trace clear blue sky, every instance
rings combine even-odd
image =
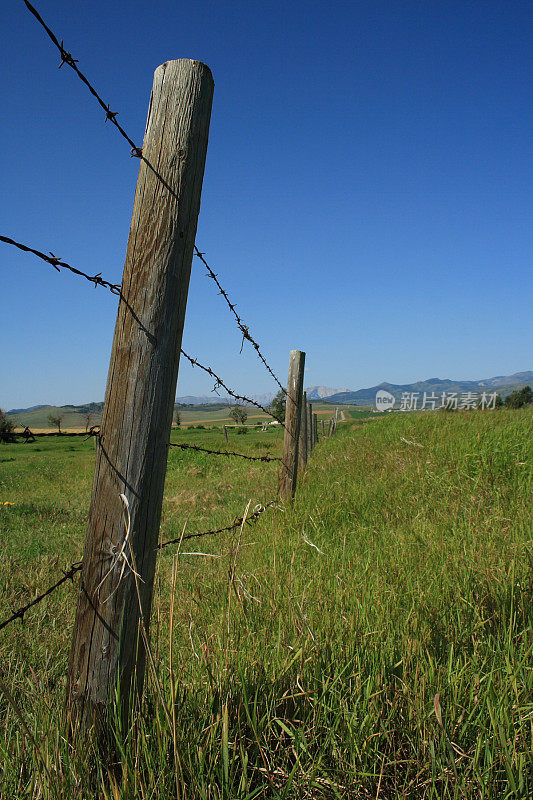
[[[285,381],[290,348],[307,350],[307,382],[358,389],[385,380],[397,383],[432,377],[479,378],[533,368],[531,355],[532,151],[533,4],[530,0],[459,2],[356,0],[349,2],[168,2],[67,2],[36,0],[38,8],[134,139],[141,144],[154,68],[169,58],[189,57],[205,61],[212,68],[216,86],[197,243],[214,265],[275,369]],[[119,283],[121,277],[138,164],[73,71],[59,64],[58,53],[19,0],[3,4],[2,90],[2,233]],[[7,408],[44,403],[64,404],[103,399],[117,300],[107,292],[0,243],[0,406]],[[198,260],[194,261],[183,345],[187,351],[213,366],[237,390],[262,393],[276,388],[249,348],[241,355],[238,331]],[[181,363],[177,394],[203,394],[212,387],[200,372]]]

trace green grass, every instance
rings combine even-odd
[[[72,754],[64,739],[62,702],[76,587],[66,586],[28,615],[23,627],[17,623],[2,632],[1,678],[13,701],[1,696],[1,798],[173,798],[241,800],[256,798],[397,798],[517,800],[532,796],[533,690],[531,608],[531,410],[451,414],[394,415],[338,425],[336,437],[318,444],[292,507],[270,509],[252,529],[184,544],[179,558],[166,549],[158,561],[151,643],[162,691],[149,672],[143,705],[132,719],[121,756],[122,780],[110,779],[92,753]],[[33,596],[82,552],[94,454],[93,442],[40,441],[35,445],[0,446],[0,499],[15,505],[0,507],[2,596],[1,616]],[[270,500],[277,488],[277,465],[211,457],[175,449],[170,452],[162,524],[162,539],[200,530],[227,524],[248,505]],[[280,453],[281,430],[232,437],[229,445],[249,454]],[[218,448],[224,442],[220,431],[174,432],[175,439]],[[197,549],[218,557],[184,555]]]

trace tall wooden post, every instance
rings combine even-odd
[[[224,437],[226,442],[228,442],[228,434],[226,425],[223,425],[223,431]]]
[[[323,438],[325,438],[325,423],[324,419],[321,420],[322,434]]]
[[[317,444],[318,442],[318,415],[315,413],[313,413],[313,431],[314,443]]]
[[[301,414],[300,429],[298,447],[298,456],[299,468],[301,472],[305,471],[307,460],[307,395],[304,391],[301,406]]]
[[[209,67],[195,60],[181,59],[164,63],[155,72],[136,190],[97,453],[79,597],[73,636],[66,699],[73,725],[85,728],[93,722],[104,729],[117,690],[124,710],[134,691],[142,690],[146,654],[143,639],[149,625],[161,509],[181,343],[206,154],[214,83]]]
[[[292,350],[290,354],[289,373],[287,387],[284,440],[280,489],[280,495],[282,499],[288,499],[294,497],[297,482],[298,460],[298,448],[301,420],[301,410],[303,389],[305,353],[297,350]]]

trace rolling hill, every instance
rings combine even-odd
[[[433,378],[423,381],[400,385],[384,382],[375,386],[356,391],[342,392],[325,398],[324,402],[339,404],[373,405],[377,391],[382,390],[389,392],[398,400],[403,392],[434,392],[438,394],[444,392],[471,392],[496,391],[504,397],[516,388],[520,388],[524,385],[533,383],[533,371],[526,371],[507,376],[500,376],[474,381]]]

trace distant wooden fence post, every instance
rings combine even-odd
[[[305,353],[297,350],[292,350],[290,354],[289,373],[287,387],[284,440],[280,489],[280,495],[282,499],[288,499],[294,497],[297,482],[298,462],[298,446],[301,422]]]
[[[307,429],[308,451],[308,458],[314,447],[313,426],[313,418],[312,403],[308,403],[307,410]]]
[[[323,438],[325,438],[325,423],[324,419],[321,420],[322,434]]]
[[[105,738],[108,731],[110,709],[119,690],[123,712],[136,691],[142,691],[146,657],[144,639],[148,632],[165,475],[182,336],[206,154],[214,83],[209,67],[197,61],[182,59],[164,63],[155,72],[136,190],[96,460],[80,590],[74,628],[67,691],[67,703],[73,727],[85,729],[94,722]]]
[[[313,417],[313,432],[314,440],[315,444],[318,443],[318,414],[314,412]]]
[[[223,425],[223,430],[225,441],[228,442],[228,434],[227,430],[226,425]]]
[[[298,456],[299,468],[302,473],[305,470],[307,462],[307,395],[304,391],[301,406],[301,416],[298,449]]]

